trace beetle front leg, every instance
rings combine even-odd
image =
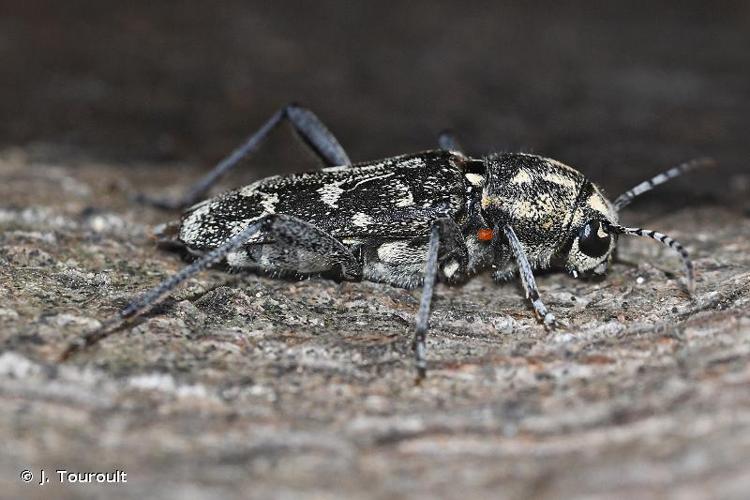
[[[313,112],[296,104],[289,104],[280,109],[243,143],[216,165],[213,169],[187,189],[183,195],[176,200],[153,198],[142,194],[136,195],[136,201],[167,209],[175,209],[189,206],[199,201],[208,190],[217,183],[220,178],[236,166],[245,158],[255,152],[268,136],[282,121],[287,120],[292,126],[295,132],[316,156],[327,166],[351,165],[351,161],[343,148],[335,137]]]
[[[511,226],[504,226],[503,231],[508,241],[518,267],[522,283],[526,293],[526,297],[530,299],[536,313],[543,321],[545,326],[550,329],[554,329],[556,325],[556,321],[554,315],[548,311],[541,299],[534,278],[532,268],[526,256],[524,249]]]

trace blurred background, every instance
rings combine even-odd
[[[625,2],[594,6],[594,2],[329,2],[167,1],[4,1],[0,2],[0,146],[22,146],[36,155],[74,163],[81,156],[110,162],[182,162],[204,169],[227,153],[282,105],[295,99],[313,109],[331,127],[355,162],[432,147],[440,129],[455,128],[469,151],[479,154],[503,150],[523,150],[551,156],[577,167],[614,194],[674,163],[707,154],[720,160],[721,170],[692,182],[685,180],[664,188],[665,197],[650,196],[645,203],[686,202],[721,202],[729,185],[747,185],[750,119],[750,2]],[[285,133],[277,133],[254,165],[284,171],[309,167],[309,160]]]

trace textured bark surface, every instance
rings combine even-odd
[[[581,3],[577,2],[314,2],[49,0],[0,4],[0,441],[0,496],[11,498],[144,498],[273,497],[298,498],[486,497],[501,498],[746,498],[750,487],[750,189],[748,133],[750,129],[750,3],[740,2]],[[149,234],[154,225],[177,217],[128,202],[130,193],[176,194],[284,103],[303,101],[331,127],[355,161],[427,149],[443,127],[454,127],[470,152],[531,151],[571,163],[613,195],[673,164],[699,156],[715,156],[721,168],[667,184],[628,209],[622,221],[668,232],[686,245],[697,265],[697,293],[688,299],[678,258],[652,241],[622,238],[619,262],[604,281],[584,283],[556,273],[538,279],[544,301],[564,324],[559,333],[547,333],[535,320],[518,284],[495,285],[485,276],[461,288],[438,287],[428,345],[430,375],[421,387],[414,386],[410,342],[420,294],[373,283],[289,282],[211,272],[198,275],[157,307],[98,346],[60,365],[53,359],[65,342],[93,329],[131,298],[181,268],[179,257],[157,249]],[[257,157],[224,181],[224,187],[312,165],[280,130]],[[78,472],[124,470],[127,485],[59,485],[53,473],[60,468]],[[52,480],[44,488],[21,482],[19,473],[44,467]]]
[[[94,328],[128,299],[181,267],[178,257],[156,249],[148,236],[151,225],[170,216],[130,204],[126,192],[189,177],[178,169],[89,164],[73,167],[29,163],[22,150],[8,150],[1,156],[0,267],[0,426],[4,440],[2,487],[13,496],[106,494],[114,488],[126,497],[255,493],[258,497],[280,493],[350,497],[484,494],[508,498],[556,498],[572,495],[742,498],[750,487],[750,315],[750,220],[722,207],[684,209],[670,215],[629,214],[628,219],[664,230],[687,243],[697,266],[697,293],[691,301],[683,291],[680,261],[652,241],[622,240],[621,259],[604,282],[581,282],[556,273],[538,279],[544,297],[565,327],[549,334],[535,321],[516,284],[496,286],[485,276],[461,288],[438,287],[428,345],[431,372],[422,387],[414,386],[410,350],[411,331],[419,293],[371,283],[287,282],[206,272],[127,328],[62,365],[53,360],[64,342]],[[41,468],[83,471],[120,469],[128,472],[128,485],[33,487],[18,480],[20,470]]]

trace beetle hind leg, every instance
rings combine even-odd
[[[143,194],[135,195],[135,201],[166,209],[175,209],[187,207],[199,201],[220,178],[234,168],[244,159],[256,151],[274,129],[283,121],[288,121],[296,134],[309,149],[327,166],[350,165],[351,161],[345,151],[336,138],[315,114],[308,109],[296,104],[288,104],[275,113],[255,132],[251,135],[238,147],[222,160],[210,171],[188,188],[186,192],[176,200],[150,197]]]
[[[144,293],[134,298],[113,317],[102,323],[102,326],[69,342],[63,350],[59,358],[62,361],[74,354],[97,343],[111,334],[128,319],[138,316],[150,308],[185,281],[196,274],[236,254],[251,241],[261,235],[279,243],[287,248],[288,263],[293,263],[297,255],[294,250],[302,249],[311,253],[318,252],[326,256],[331,264],[340,266],[340,274],[347,279],[355,279],[361,275],[361,265],[343,244],[331,236],[308,223],[290,216],[270,214],[253,221],[219,246],[201,255],[193,262]]]

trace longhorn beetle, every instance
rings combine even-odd
[[[573,277],[605,274],[619,235],[648,236],[677,251],[686,269],[688,293],[694,290],[693,266],[683,245],[663,233],[619,224],[619,212],[639,195],[695,167],[713,164],[711,159],[697,159],[678,165],[622,194],[612,202],[580,172],[556,160],[525,153],[499,153],[480,158],[467,157],[451,133],[440,134],[440,149],[354,164],[334,136],[311,111],[292,103],[278,111],[256,132],[176,201],[154,199],[141,196],[141,200],[166,208],[188,207],[179,222],[163,225],[158,232],[164,240],[181,246],[197,257],[190,265],[130,302],[112,319],[67,345],[62,359],[112,333],[114,326],[145,311],[189,277],[222,261],[232,268],[284,277],[323,276],[338,280],[368,280],[408,288],[423,286],[413,342],[418,380],[426,376],[425,341],[435,281],[459,285],[480,272],[493,268],[495,281],[507,280],[517,271],[535,313],[548,329],[555,328],[555,318],[541,300],[532,270],[554,267],[566,269]],[[285,120],[327,167],[317,171],[264,178],[246,186],[196,203],[223,175],[256,150],[270,132]]]

